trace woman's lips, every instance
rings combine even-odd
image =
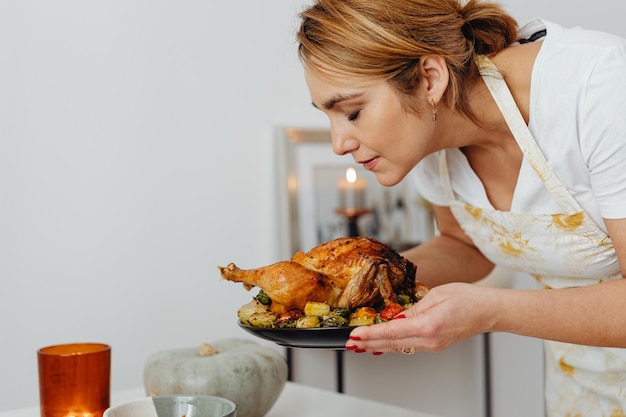
[[[375,166],[376,166],[378,161],[378,157],[365,161],[361,162],[362,166],[367,170],[373,170]]]

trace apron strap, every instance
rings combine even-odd
[[[554,196],[562,208],[569,214],[577,213],[583,210],[551,169],[533,137],[516,104],[501,74],[493,62],[485,56],[477,56],[476,63],[484,81],[502,114],[510,130],[528,162],[540,178],[549,192]]]

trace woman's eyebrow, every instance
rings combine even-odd
[[[326,110],[330,110],[334,108],[340,102],[352,99],[359,97],[363,95],[363,93],[355,93],[351,94],[337,94],[324,102],[321,106]],[[315,103],[311,103],[316,108],[320,109]]]

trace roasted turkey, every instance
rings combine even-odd
[[[364,306],[372,306],[382,301],[386,304],[396,303],[396,294],[407,294],[417,301],[429,290],[415,279],[416,267],[413,263],[400,255],[393,249],[373,238],[351,237],[337,239],[320,244],[306,253],[299,251],[288,261],[283,261],[256,269],[242,270],[232,263],[225,267],[218,267],[223,278],[230,281],[243,283],[245,288],[260,287],[276,303],[283,305],[287,309],[296,308],[303,309],[307,301],[324,302],[334,307],[354,308]]]

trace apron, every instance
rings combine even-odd
[[[445,150],[440,152],[440,175],[453,215],[480,251],[495,264],[531,274],[542,289],[586,286],[621,278],[616,255],[610,237],[594,223],[552,171],[535,141],[498,70],[488,58],[481,56],[476,60],[482,77],[501,111],[526,160],[558,203],[563,212],[555,214],[534,214],[499,211],[492,208],[479,208],[455,199],[448,170]],[[626,349],[593,347],[544,340],[545,362],[545,385],[546,417],[621,417],[626,415]]]

